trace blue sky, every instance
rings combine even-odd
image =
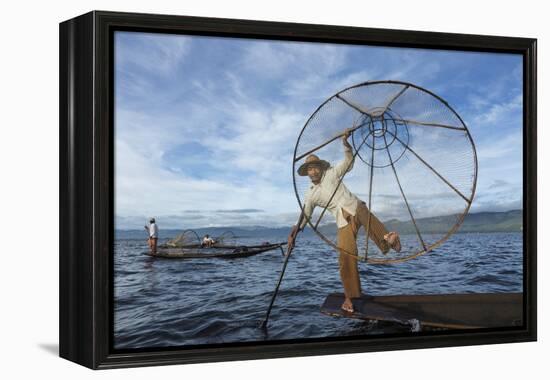
[[[149,216],[156,216],[163,228],[189,228],[221,225],[248,225],[289,226],[295,222],[299,209],[292,183],[292,156],[298,135],[309,117],[322,102],[343,89],[365,81],[390,79],[410,82],[428,89],[443,98],[457,111],[468,127],[475,143],[479,163],[477,189],[471,211],[501,211],[521,208],[522,192],[522,58],[518,55],[428,50],[174,35],[115,32],[115,187],[116,228],[141,228]]]

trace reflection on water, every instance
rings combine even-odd
[[[387,333],[390,328],[363,321],[330,317],[320,313],[319,309],[328,293],[342,291],[335,252],[318,238],[301,236],[290,260],[270,318],[268,333],[257,327],[264,317],[283,262],[280,251],[274,250],[253,257],[231,260],[209,259],[187,260],[152,258],[143,254],[147,247],[143,240],[117,240],[115,244],[115,327],[115,348],[163,347],[215,343],[307,338]],[[509,292],[522,292],[522,233],[469,233],[455,235],[433,252],[411,261],[393,265],[373,265],[359,264],[364,292],[374,295]],[[241,244],[254,244],[281,239],[265,236],[253,239],[239,239]]]

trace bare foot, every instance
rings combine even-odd
[[[342,309],[343,310],[347,312],[353,313],[354,311],[353,305],[351,299],[346,297],[344,302],[341,307]]]
[[[390,246],[394,251],[399,252],[401,251],[401,245],[399,235],[397,232],[393,231],[385,235],[384,234],[384,239],[388,242]]]

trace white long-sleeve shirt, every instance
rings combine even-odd
[[[150,238],[158,238],[158,225],[157,227],[156,223],[151,223],[149,227],[149,234]]]
[[[359,199],[353,194],[349,190],[342,181],[338,187],[338,184],[341,177],[352,169],[354,158],[350,147],[345,147],[344,156],[344,160],[333,167],[327,168],[318,184],[312,184],[306,193],[304,203],[304,218],[300,226],[300,230],[304,228],[315,207],[318,206],[324,208],[329,201],[337,185],[338,188],[327,209],[331,214],[335,216],[338,228],[342,228],[348,224],[342,213],[342,209],[346,210],[349,214],[356,215],[357,206]],[[315,219],[311,223],[316,224]]]

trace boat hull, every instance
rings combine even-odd
[[[344,311],[340,308],[344,300],[344,295],[339,292],[328,295],[320,311],[328,315],[369,320],[387,321],[402,324],[418,323],[422,326],[451,329],[463,329],[509,327],[521,326],[523,322],[523,293],[489,293],[421,295],[365,296],[353,300],[355,312],[351,313]]]
[[[223,258],[228,259],[248,257],[276,249],[282,249],[282,246],[286,243],[277,243],[279,244],[274,244],[242,247],[244,246],[222,246],[206,248],[194,247],[190,249],[188,248],[161,248],[154,255],[150,252],[146,252],[147,255],[160,258],[183,259]]]

